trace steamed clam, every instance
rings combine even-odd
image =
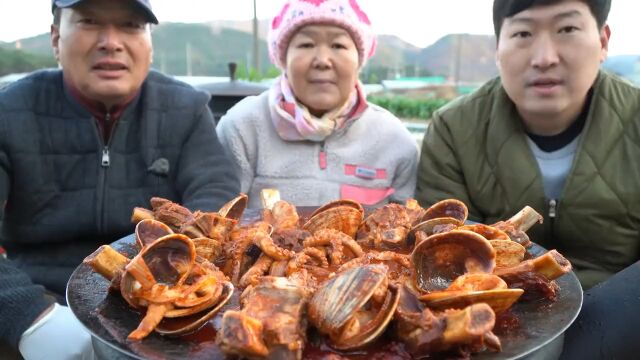
[[[426,221],[431,219],[440,218],[452,218],[458,220],[460,226],[467,220],[468,214],[468,209],[466,205],[462,202],[458,200],[454,199],[447,199],[438,202],[427,208],[423,216],[422,217],[422,221]]]
[[[315,211],[303,226],[303,229],[308,231],[313,234],[318,230],[327,229],[332,229],[340,231],[354,239],[359,226],[363,219],[364,210],[359,203],[349,200],[338,200],[324,205]]]
[[[159,323],[164,317],[166,312],[172,309],[172,302],[180,296],[178,289],[185,281],[195,261],[196,254],[194,245],[186,236],[179,234],[170,234],[154,241],[151,245],[143,248],[137,256],[132,259],[126,267],[120,283],[121,294],[130,305],[136,308],[147,308],[146,314],[135,331],[129,334],[130,339],[139,340],[147,336]]]
[[[154,330],[165,335],[178,335],[196,330],[212,317],[230,299],[234,287],[214,265],[202,259],[197,260],[195,245],[186,235],[171,233],[154,240],[152,234],[162,234],[162,228],[151,222],[137,227],[139,239],[138,243],[148,240],[148,245],[143,246],[137,256],[130,260],[118,253],[108,246],[103,246],[86,258],[85,262],[102,275],[116,284],[122,296],[132,307],[147,310],[137,329],[130,333],[129,339],[140,340]],[[159,325],[164,318],[181,317],[200,314],[186,324],[171,328]]]
[[[510,239],[509,235],[503,231],[495,227],[482,224],[472,224],[468,225],[464,225],[457,228],[459,230],[468,230],[481,235],[488,240],[496,251],[496,267],[505,267],[514,266],[522,261],[523,261],[526,250],[524,246]]]
[[[454,230],[447,232],[433,235],[416,245],[411,256],[415,274],[415,284],[418,289],[427,292],[446,289],[458,276],[468,273],[491,273],[495,266],[495,251],[489,242],[482,236],[466,230]]]
[[[466,230],[471,231],[483,236],[488,240],[510,240],[509,236],[503,231],[497,228],[483,224],[475,223],[476,224],[463,225],[458,228],[458,230]]]
[[[449,217],[443,217],[441,218],[435,218],[423,221],[412,227],[407,236],[407,241],[411,244],[417,245],[418,239],[416,239],[416,235],[418,232],[422,232],[425,238],[434,234],[449,231],[458,228],[460,225],[460,221],[457,219]]]
[[[446,199],[438,202],[425,210],[417,224],[412,226],[407,236],[407,241],[411,244],[416,243],[416,233],[420,231],[424,233],[427,237],[437,233],[450,231],[464,225],[468,215],[468,210],[465,204],[455,199]]]
[[[421,357],[440,352],[476,353],[486,349],[500,350],[500,340],[492,333],[496,316],[529,294],[529,284],[546,282],[569,271],[571,265],[553,251],[537,259],[523,261],[527,249],[513,240],[525,238],[518,234],[538,218],[524,210],[520,216],[494,226],[467,224],[468,210],[461,201],[447,199],[425,209],[412,199],[404,205],[390,204],[366,212],[359,203],[349,200],[337,200],[320,207],[308,217],[294,205],[282,200],[276,189],[263,189],[264,211],[244,214],[248,199],[243,193],[216,212],[193,212],[158,197],[152,201],[153,211],[134,210],[134,218],[144,220],[137,224],[135,233],[140,252],[132,261],[106,246],[89,261],[96,271],[111,279],[128,303],[147,314],[129,339],[139,340],[152,331],[165,335],[175,335],[196,330],[224,307],[234,290],[234,284],[243,290],[239,304],[233,303],[216,322],[216,343],[226,355],[250,358],[303,358],[308,325],[314,326],[313,336],[329,351],[361,352],[390,328],[411,355]],[[189,316],[185,327],[166,318]],[[214,262],[223,268],[223,273],[215,267]]]
[[[332,347],[343,350],[358,348],[371,342],[381,335],[393,317],[398,303],[398,294],[396,289],[388,286],[387,269],[385,265],[368,265],[351,269],[337,275],[326,282],[317,290],[309,302],[308,315],[310,322],[322,333],[328,335]]]
[[[218,214],[226,218],[231,219],[238,221],[241,219],[243,213],[247,206],[248,202],[248,195],[240,193],[241,194],[224,205],[219,209]]]
[[[519,289],[509,289],[506,282],[496,275],[483,273],[468,274],[458,277],[445,291],[435,291],[421,296],[418,298],[433,310],[461,309],[474,304],[485,303],[491,307],[496,314],[500,313],[510,308],[520,297],[525,290]]]
[[[162,237],[173,233],[173,231],[170,227],[163,223],[154,219],[145,219],[137,223],[134,231],[136,243],[139,249],[143,248],[145,246],[149,245],[158,239]]]

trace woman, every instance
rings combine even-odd
[[[418,155],[417,144],[408,131],[396,117],[384,109],[368,103],[357,75],[367,60],[374,53],[376,42],[368,17],[359,7],[355,0],[293,0],[286,3],[280,13],[273,20],[268,39],[271,61],[283,71],[271,89],[256,97],[249,97],[236,104],[221,120],[216,129],[220,140],[239,168],[242,192],[249,194],[250,207],[260,207],[260,191],[265,188],[278,188],[282,199],[297,205],[319,205],[342,198],[352,199],[367,205],[380,205],[390,201],[401,202],[413,196]]]

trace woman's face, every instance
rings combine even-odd
[[[358,50],[353,40],[347,31],[340,27],[328,25],[309,25],[300,28],[290,41],[286,56],[286,74],[296,99],[307,107],[313,115],[320,116],[345,104],[354,88],[358,78],[359,64]]]

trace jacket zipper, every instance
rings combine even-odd
[[[319,163],[320,169],[324,170],[325,169],[327,168],[327,160],[326,145],[324,141],[321,144],[320,148],[319,157]]]
[[[103,146],[101,164],[102,167],[109,167],[110,165],[109,145],[111,141],[111,136],[113,132],[113,127],[112,125],[110,135],[109,133],[108,143]],[[105,117],[105,123],[109,123],[111,120],[111,114],[106,112]]]
[[[550,199],[548,205],[549,210],[548,217],[553,220],[554,219],[556,218],[557,214],[557,200],[555,199]]]
[[[549,231],[548,239],[553,239],[554,237],[555,230],[554,229],[554,222],[558,215],[558,201],[555,199],[549,199],[548,204],[548,213],[549,223],[548,227]]]
[[[99,129],[97,124],[95,124],[97,131],[99,140],[102,147],[102,154],[101,158],[99,180],[97,190],[97,209],[98,229],[99,233],[103,233],[105,226],[105,212],[104,210],[106,193],[106,189],[105,185],[106,181],[107,171],[110,166],[110,155],[109,150],[115,129],[118,125],[116,122],[111,128],[107,143],[104,144],[104,138]],[[105,115],[105,123],[109,123],[111,120],[111,114],[107,112]]]
[[[104,167],[109,167],[110,165],[110,161],[109,150],[108,146],[104,146],[102,152],[101,166]]]

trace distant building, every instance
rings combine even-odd
[[[404,90],[418,89],[422,88],[435,86],[440,85],[444,85],[448,80],[443,76],[433,76],[431,77],[399,77],[393,80],[383,80],[382,85],[385,91]]]
[[[192,86],[196,86],[206,84],[217,83],[228,82],[231,78],[227,76],[222,77],[218,76],[172,76],[177,80],[184,82]]]
[[[460,95],[468,94],[478,88],[482,84],[478,83],[469,83],[465,82],[456,84],[443,76],[433,76],[429,77],[400,77],[394,80],[382,80],[383,92],[415,98],[452,99]]]

